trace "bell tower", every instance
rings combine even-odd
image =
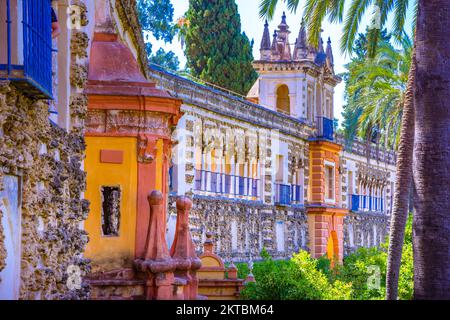
[[[306,205],[310,237],[309,244],[312,256],[316,258],[326,255],[333,261],[343,261],[343,221],[348,210],[343,208],[341,202],[340,154],[343,147],[337,143],[334,136],[334,111],[333,104],[334,88],[341,80],[334,72],[334,61],[330,38],[325,49],[322,38],[320,38],[317,48],[308,44],[305,22],[301,21],[298,36],[293,45],[292,54],[289,39],[290,32],[284,12],[280,23],[274,33],[271,43],[269,26],[266,20],[260,51],[260,60],[254,61],[253,66],[260,76],[248,94],[248,99],[274,111],[282,113],[299,120],[313,129],[314,133],[309,139],[309,178],[308,195]]]
[[[333,120],[333,103],[334,87],[340,82],[340,78],[334,74],[333,63],[333,56],[330,39],[325,53],[322,38],[317,48],[307,44],[307,34],[304,20],[301,21],[298,35],[295,41],[291,44],[289,37],[291,32],[284,12],[280,23],[275,30],[271,41],[269,25],[266,20],[264,24],[264,30],[260,45],[260,58],[252,63],[259,77],[247,95],[248,99],[274,111],[280,112],[315,126],[317,122],[317,117],[326,117]]]

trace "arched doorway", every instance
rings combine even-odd
[[[287,114],[290,114],[290,103],[289,90],[288,86],[283,84],[278,87],[276,92],[277,98],[277,111],[280,112]]]
[[[333,267],[335,263],[339,258],[339,245],[336,231],[331,231],[327,244],[327,257],[331,262],[331,266]]]

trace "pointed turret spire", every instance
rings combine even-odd
[[[319,53],[323,53],[325,52],[324,49],[323,44],[323,40],[321,37],[319,40],[318,51]]]
[[[331,44],[331,40],[329,36],[327,43],[326,53],[326,57],[327,55],[326,61],[328,69],[334,74],[334,59]]]
[[[272,46],[271,44],[271,49],[273,52],[277,52],[278,51],[277,42],[278,35],[277,30],[275,30],[273,35]]]
[[[301,26],[299,32],[298,39],[297,37],[294,49],[294,59],[297,60],[305,59],[307,57],[308,53],[307,38],[305,25],[304,20],[302,17]]]
[[[304,20],[302,17],[300,32],[299,30],[299,35],[297,39],[296,46],[298,48],[306,48],[307,46],[306,30]]]
[[[327,46],[326,51],[327,57],[330,61],[331,65],[334,65],[334,60],[331,44],[331,40],[329,36],[327,43]]]
[[[266,19],[264,26],[264,30],[260,48],[260,50],[269,50],[271,49],[271,45],[269,29],[268,27],[269,25]]]
[[[282,24],[286,24],[286,15],[284,11],[283,10],[282,19]]]
[[[277,42],[279,45],[278,51],[280,55],[279,59],[289,61],[292,59],[290,46],[289,43],[289,35],[291,32],[289,31],[289,27],[286,22],[286,16],[285,12],[283,12],[281,24],[277,27],[279,28],[278,33]]]
[[[269,28],[268,27],[269,25],[266,19],[264,26],[264,30],[263,35],[261,42],[260,49],[260,59],[263,60],[270,60],[271,43],[270,38]]]
[[[322,37],[320,37],[318,47],[318,51],[315,58],[315,63],[321,66],[325,64],[326,62],[326,56],[323,45],[323,41]],[[322,29],[321,32],[323,31]]]
[[[289,27],[287,24],[286,20],[286,16],[285,11],[284,13],[283,11],[282,20],[279,26],[278,26],[280,33],[291,33],[288,31]]]
[[[278,44],[279,36],[277,30],[275,30],[273,36],[273,38],[271,48],[271,60],[276,61],[280,59],[281,55],[281,51]]]

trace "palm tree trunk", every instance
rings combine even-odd
[[[419,299],[450,299],[450,157],[450,32],[450,0],[419,0],[416,35],[417,39],[416,44],[417,63],[415,89],[415,123],[414,166],[413,177],[415,182],[413,233],[414,263],[414,298]]]
[[[415,47],[413,47],[413,54],[403,108],[402,121],[400,132],[400,138],[398,150],[395,187],[392,212],[391,217],[389,243],[386,283],[386,299],[391,300],[397,300],[398,294],[398,284],[405,230],[408,213],[410,188],[412,181],[413,148],[414,140],[414,103],[415,59]]]

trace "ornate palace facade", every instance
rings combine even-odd
[[[104,282],[99,283],[97,273],[120,270],[127,278],[137,259],[143,263],[152,258],[151,247],[162,251],[165,247],[154,241],[149,247],[146,241],[148,230],[156,225],[149,222],[150,206],[148,196],[153,190],[156,215],[165,220],[160,201],[167,196],[165,181],[168,170],[168,158],[171,148],[171,134],[180,114],[181,101],[158,89],[146,79],[146,56],[134,0],[1,0],[0,5],[0,278],[0,299],[65,299],[96,298],[98,285],[103,288]],[[160,293],[145,289],[145,277],[138,279],[131,274],[133,285],[125,288],[140,297],[165,296],[164,289]],[[52,39],[51,4],[59,23],[59,34]],[[107,291],[116,285],[99,292],[106,298],[115,294]],[[167,263],[172,273],[175,269],[175,264],[169,259]],[[168,283],[167,290],[171,291],[173,283]]]
[[[212,232],[216,240],[216,251],[227,260],[245,261],[258,258],[263,246],[276,258],[286,258],[300,249],[308,250],[316,257],[326,254],[342,259],[343,255],[358,247],[379,245],[387,234],[395,174],[395,154],[358,141],[350,144],[335,132],[333,99],[335,86],[342,80],[334,74],[332,50],[329,39],[325,49],[321,41],[317,50],[307,45],[305,28],[302,24],[292,52],[289,44],[289,27],[283,14],[282,21],[271,40],[267,22],[261,44],[261,58],[253,63],[260,76],[246,97],[240,97],[213,87],[198,84],[155,67],[150,69],[150,76],[163,88],[183,100],[182,117],[173,136],[174,141],[170,179],[171,193],[171,214],[168,218],[168,242],[170,243],[175,225],[174,202],[176,195],[192,195],[194,204],[190,223],[199,252],[207,232]]]
[[[147,68],[147,58],[134,0],[60,0],[51,2],[60,23],[60,35],[52,40],[49,0],[1,0],[0,8],[0,299],[7,299],[171,299],[196,299],[198,283],[196,271],[200,266],[198,258],[209,233],[213,235],[216,253],[225,260],[245,261],[258,259],[263,247],[276,258],[286,258],[300,249],[309,250],[314,257],[327,254],[330,258],[340,260],[344,254],[358,247],[378,245],[386,236],[395,176],[394,155],[357,141],[350,144],[334,131],[333,88],[342,80],[334,72],[331,45],[315,49],[306,45],[306,34],[302,26],[293,49],[289,44],[289,27],[284,16],[272,40],[266,23],[261,46],[261,58],[253,64],[260,76],[246,98],[209,86],[205,86],[155,67]]]

